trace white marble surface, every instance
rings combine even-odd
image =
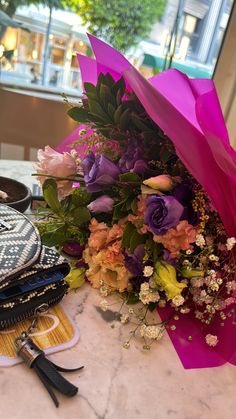
[[[111,323],[105,321],[96,309],[101,299],[98,293],[87,285],[76,293],[70,293],[65,300],[65,306],[80,328],[81,338],[77,345],[72,349],[53,355],[52,358],[56,363],[67,366],[85,365],[84,371],[70,374],[70,378],[80,389],[80,394],[70,400],[60,396],[61,406],[56,409],[35,375],[22,365],[0,370],[0,411],[2,419],[52,419],[56,418],[81,419],[193,419],[236,419],[236,368],[230,365],[217,368],[197,370],[184,370],[167,335],[147,353],[142,352],[137,345],[131,345],[130,350],[122,349],[122,343],[126,335],[126,327],[115,322],[115,327],[111,329]],[[30,184],[29,174],[33,163],[21,162],[9,162],[0,160],[0,174],[15,177]]]

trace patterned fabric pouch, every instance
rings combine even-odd
[[[53,250],[42,245],[39,234],[33,223],[25,216],[19,212],[5,205],[0,205],[0,330],[1,330],[29,317],[34,316],[36,311],[43,307],[44,309],[58,303],[63,297],[67,291],[68,287],[64,278],[68,273],[70,268],[66,260]]]

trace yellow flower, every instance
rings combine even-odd
[[[160,176],[152,177],[143,181],[143,184],[148,186],[151,188],[164,192],[170,191],[173,187],[173,183],[172,178],[168,175],[158,175]]]
[[[190,269],[192,268],[188,269],[184,268],[181,271],[181,275],[185,278],[203,277],[204,277],[204,271],[197,269]]]
[[[165,291],[167,298],[167,300],[170,300],[179,295],[181,295],[182,290],[187,286],[185,283],[179,283],[176,278],[176,271],[174,267],[166,262],[162,260],[155,263],[155,270],[154,279],[159,286]]]
[[[71,289],[75,289],[80,287],[84,284],[85,280],[85,275],[86,269],[83,267],[79,268],[72,268],[69,274],[65,278],[67,282]]]

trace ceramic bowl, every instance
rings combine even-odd
[[[23,213],[29,206],[31,202],[31,192],[29,188],[27,186],[20,182],[10,178],[2,177],[0,175],[0,191],[1,191],[5,192],[8,196],[8,198],[4,199],[3,200],[0,196],[0,203],[3,204],[7,205]]]

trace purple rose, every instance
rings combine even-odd
[[[165,234],[167,230],[177,225],[180,219],[184,209],[182,205],[172,196],[152,196],[147,199],[147,207],[144,215],[144,219],[145,223],[154,234],[161,235]]]
[[[127,149],[120,159],[118,164],[122,173],[131,172],[133,172],[137,174],[143,174],[147,169],[147,165],[143,158],[143,154],[144,154],[142,147],[139,145],[134,141],[130,141]]]
[[[113,208],[114,200],[110,197],[106,195],[103,195],[90,203],[87,207],[91,212],[96,213],[102,213],[111,212]]]
[[[143,244],[139,244],[136,248],[133,254],[129,253],[126,249],[125,254],[125,267],[129,270],[132,275],[137,276],[141,276],[143,273],[143,259],[145,252],[145,248]]]
[[[82,163],[84,174],[84,178],[87,188],[88,192],[92,193],[101,191],[105,188],[113,184],[120,173],[120,171],[116,165],[104,155],[99,155],[95,156],[91,151],[85,158]]]

